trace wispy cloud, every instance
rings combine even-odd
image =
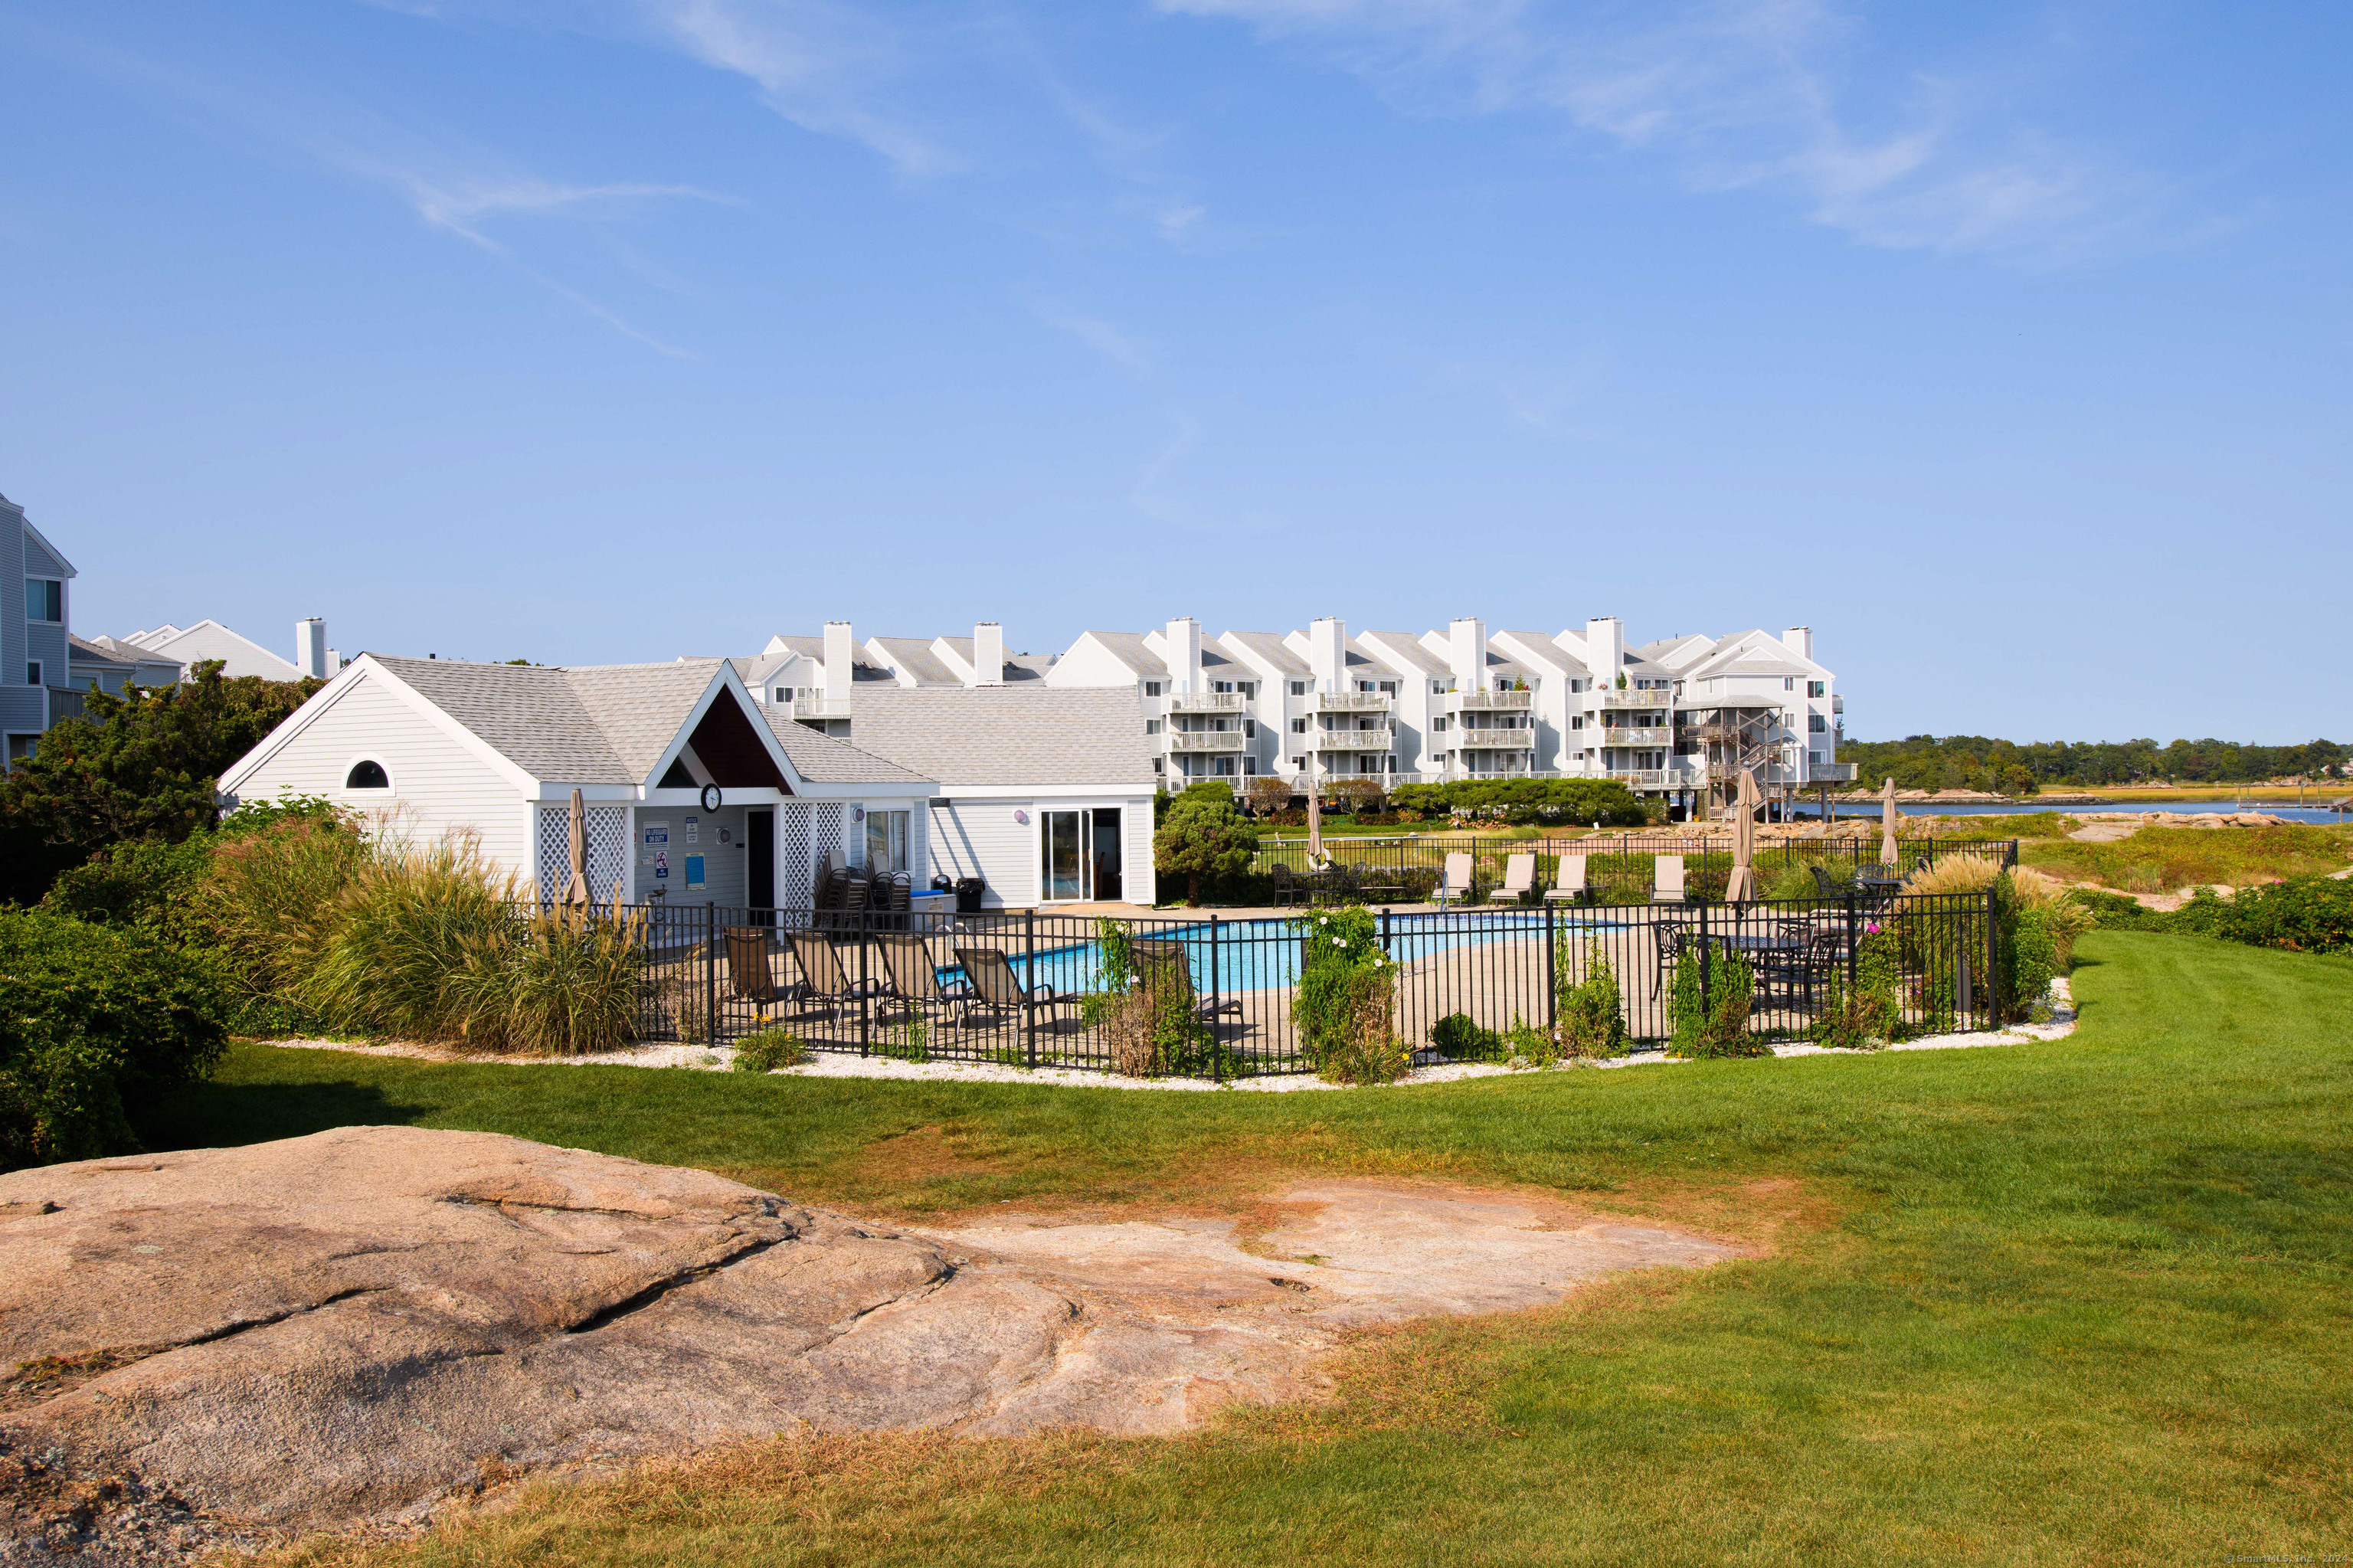
[[[1693,0],[1632,7],[1546,5],[1538,0],[1155,0],[1164,13],[1240,21],[1261,37],[1358,75],[1405,111],[1431,114],[1550,113],[1629,149],[1661,156],[1695,191],[1773,190],[1794,196],[1810,218],[1872,245],[2063,261],[2152,239],[2167,195],[2162,181],[2086,149],[2066,147],[2006,118],[2000,84],[1916,69],[1862,70],[1862,27],[1821,0]]]
[[[1068,335],[1096,353],[1129,369],[1140,371],[1149,368],[1149,357],[1142,345],[1113,324],[1102,319],[1047,304],[1032,302],[1029,308],[1041,323]]]
[[[1130,501],[1144,514],[1158,522],[1178,524],[1194,521],[1177,501],[1163,493],[1163,482],[1198,442],[1202,428],[1189,414],[1176,414],[1176,429],[1171,440],[1143,465],[1131,489]]]

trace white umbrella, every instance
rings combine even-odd
[[[1736,802],[1734,839],[1734,864],[1727,883],[1725,897],[1728,904],[1753,901],[1757,895],[1753,864],[1756,843],[1755,810],[1762,803],[1753,769],[1744,768],[1739,774]]]
[[[1897,842],[1897,825],[1899,815],[1895,799],[1895,782],[1891,775],[1884,781],[1881,796],[1883,828],[1881,850],[1881,861],[1892,873],[1895,870],[1899,855]]]
[[[586,872],[586,831],[585,805],[582,791],[576,787],[571,791],[569,822],[569,875],[562,901],[568,905],[586,906],[593,902]]]
[[[1308,832],[1307,854],[1310,866],[1320,867],[1324,859],[1320,821],[1320,794],[1317,777],[1318,754],[1311,751],[1306,758],[1307,824]]]

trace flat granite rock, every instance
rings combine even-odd
[[[1609,1224],[1502,1196],[1325,1182],[1281,1195],[1291,1220],[1246,1247],[1227,1220],[1086,1222],[1009,1216],[931,1237],[861,1224],[711,1175],[480,1133],[379,1126],[252,1146],[82,1162],[0,1175],[0,1561],[158,1562],[206,1542],[421,1520],[443,1500],[524,1470],[626,1459],[784,1432],[941,1427],[998,1435],[1065,1425],[1137,1434],[1179,1430],[1230,1402],[1299,1398],[1343,1329],[1408,1317],[1536,1306],[1618,1268],[1713,1262],[1736,1249],[1682,1234]],[[138,1541],[106,1531],[110,1510],[142,1523]]]

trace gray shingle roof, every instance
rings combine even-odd
[[[108,649],[102,648],[79,636],[69,633],[69,655],[73,661],[87,663],[100,662],[118,665],[124,669],[134,668],[132,662],[121,658]]]
[[[1043,679],[1045,662],[1030,656],[1009,653],[1004,654],[1001,678],[1007,682],[1022,682]],[[968,667],[973,660],[973,640],[968,637],[947,637],[938,640],[947,644]],[[946,667],[942,666],[944,675]]]
[[[1281,634],[1229,630],[1221,635],[1221,640],[1250,652],[1284,676],[1307,676],[1313,673],[1306,661],[1285,644]]]
[[[938,686],[961,684],[960,679],[932,652],[930,640],[909,638],[878,638],[869,640],[887,653],[904,673],[912,676],[919,686]]]
[[[368,655],[383,667],[534,778],[550,783],[645,783],[718,671],[718,659],[690,659],[660,663],[565,668],[508,665]],[[780,743],[796,771],[814,782],[905,782],[908,771],[841,741],[794,725],[797,736],[780,736]],[[752,709],[777,726],[765,708]]]
[[[1085,633],[1125,663],[1142,678],[1165,677],[1166,671],[1166,661],[1147,647],[1145,634],[1098,630],[1091,630]]]
[[[1380,639],[1379,643],[1367,645],[1391,663],[1408,663],[1427,676],[1442,677],[1449,673],[1446,663],[1435,656],[1412,634],[1396,631],[1374,630],[1363,635]]]
[[[1101,785],[1151,789],[1154,779],[1140,702],[1133,690],[1123,688],[1060,688],[1026,683],[996,688],[893,689],[859,693],[851,724],[858,748],[936,780],[945,789],[972,785]]]
[[[796,773],[811,783],[897,783],[929,784],[927,777],[887,760],[850,742],[823,733],[772,709],[763,708],[761,714],[789,759]],[[861,714],[873,694],[860,694],[856,705]]]

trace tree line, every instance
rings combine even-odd
[[[2164,746],[2148,738],[2115,742],[2014,742],[1980,736],[1915,735],[1897,741],[1842,743],[1839,760],[1857,766],[1857,787],[1876,789],[1891,776],[1899,789],[1965,789],[2022,796],[2045,789],[2144,783],[2205,784],[2248,783],[2290,776],[2340,779],[2353,776],[2353,746],[2320,739],[2296,746],[2266,746],[2211,739],[2177,740]]]

